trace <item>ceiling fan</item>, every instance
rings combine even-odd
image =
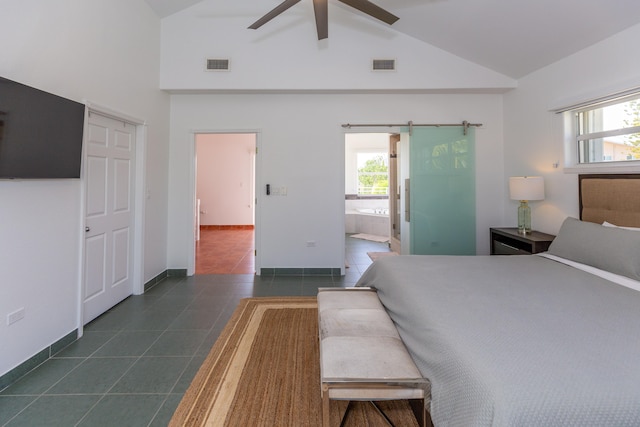
[[[338,0],[341,2],[390,25],[396,22],[400,18],[396,16],[367,0]],[[328,38],[328,0],[313,0],[318,39],[319,40]],[[284,0],[283,2],[250,26],[249,29],[257,29],[275,17],[279,15],[302,0]]]

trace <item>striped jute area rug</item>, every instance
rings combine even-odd
[[[169,426],[321,426],[321,405],[317,305],[315,297],[267,297],[243,299],[219,337],[180,403]],[[357,402],[346,418],[345,426],[386,426],[384,419],[367,402]],[[401,402],[378,402],[380,406],[396,426],[418,426],[408,403]],[[338,426],[348,403],[340,401],[331,401],[331,425]]]

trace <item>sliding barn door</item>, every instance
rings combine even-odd
[[[85,153],[84,172],[86,193],[85,198],[85,242],[83,295],[85,324],[92,320],[133,293],[132,271],[133,267],[133,251],[134,199],[133,192],[135,140],[135,126],[127,123],[91,113],[89,120],[89,130]]]
[[[464,127],[414,127],[410,139],[410,182],[409,189],[410,211],[410,240],[411,254],[448,255],[476,255],[475,176],[475,129],[469,128],[464,135]]]

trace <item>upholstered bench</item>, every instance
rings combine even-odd
[[[370,401],[391,425],[391,422],[374,402],[385,400],[410,400],[419,425],[426,426],[428,418],[424,402],[430,398],[430,383],[420,373],[405,347],[394,324],[379,300],[376,292],[373,288],[360,287],[356,288],[320,288],[318,294],[321,383],[323,427],[329,427],[329,400]],[[343,419],[352,407],[350,402]]]

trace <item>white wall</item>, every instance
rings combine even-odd
[[[612,37],[534,73],[520,80],[518,89],[505,95],[505,124],[504,135],[505,145],[504,158],[505,176],[501,184],[505,190],[505,225],[515,226],[517,222],[517,201],[508,201],[507,182],[509,176],[522,175],[542,175],[545,179],[546,199],[542,202],[532,202],[532,228],[556,234],[562,222],[568,216],[578,217],[578,179],[576,173],[565,173],[563,169],[565,162],[561,116],[550,112],[551,108],[592,99],[632,87],[640,87],[640,56],[633,54],[633,46],[640,38],[640,24]],[[640,174],[640,165],[635,165],[635,171]],[[556,169],[552,166],[556,161],[561,165]]]
[[[196,138],[197,171],[196,192],[196,198],[200,199],[201,225],[254,225],[253,209],[254,201],[254,164],[256,140],[255,134],[198,134]]]
[[[4,41],[0,58],[0,75],[80,102],[86,100],[147,121],[148,126],[146,178],[148,197],[146,201],[144,277],[148,279],[166,269],[167,182],[169,98],[158,90],[160,22],[143,0],[63,0],[54,2],[47,0],[28,0],[16,2],[2,0],[0,19],[0,38]],[[78,327],[79,280],[82,230],[80,180],[37,180],[33,181],[0,181],[0,320],[0,376]],[[25,318],[9,327],[4,320],[6,313],[25,307]]]
[[[488,227],[503,223],[502,162],[503,144],[502,95],[352,95],[306,94],[288,95],[172,95],[169,221],[169,268],[182,268],[186,267],[192,221],[189,199],[190,147],[193,129],[246,129],[259,131],[258,178],[260,189],[262,184],[288,187],[288,195],[284,197],[266,197],[261,190],[257,192],[258,201],[261,268],[315,267],[322,268],[337,268],[343,265],[344,177],[344,123],[401,123],[412,120],[418,123],[461,123],[464,119],[484,124],[477,132],[477,240],[479,253],[488,253]],[[316,247],[306,247],[307,240],[316,240]]]
[[[515,80],[465,60],[413,38],[396,32],[393,28],[362,16],[346,6],[341,8],[337,2],[329,5],[329,39],[317,41],[312,3],[305,0],[257,30],[248,30],[248,26],[268,11],[269,5],[259,8],[237,0],[207,0],[162,20],[162,53],[161,88],[171,90],[250,90],[254,91],[339,90],[450,90],[470,89],[479,90],[499,90],[516,87]],[[231,71],[213,72],[204,71],[206,58],[230,59]],[[371,72],[371,59],[396,59],[397,72]]]
[[[233,0],[206,0],[162,20],[162,45],[161,88],[172,91],[169,222],[169,268],[184,268],[187,264],[192,220],[189,188],[190,146],[194,130],[255,130],[259,133],[257,230],[258,258],[262,268],[310,267],[335,268],[343,266],[344,176],[344,123],[461,122],[465,120],[484,123],[485,127],[478,133],[478,252],[488,253],[488,227],[502,223],[502,165],[502,128],[502,92],[518,86],[516,81],[395,31],[387,26],[355,14],[347,7],[329,7],[330,38],[317,42],[311,3],[302,2],[257,31],[246,28],[266,12]],[[204,70],[206,58],[231,59],[231,70],[224,72],[208,72]],[[371,72],[371,60],[375,59],[396,59],[397,72]],[[287,197],[264,197],[261,185],[288,186]],[[316,247],[306,247],[307,240],[316,240]]]

